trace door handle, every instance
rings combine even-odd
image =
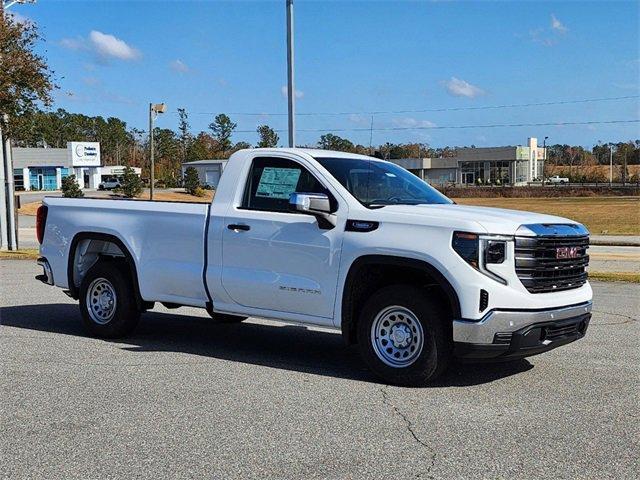
[[[250,226],[245,224],[230,224],[226,227],[230,230],[237,231],[248,231],[250,230]]]

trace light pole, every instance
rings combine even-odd
[[[287,69],[288,91],[288,137],[289,147],[295,147],[295,93],[294,70],[294,53],[293,4],[293,0],[286,0],[287,34]]]
[[[542,184],[544,187],[545,183],[545,170],[547,158],[547,151],[546,142],[549,137],[545,135],[543,142],[543,156],[542,177]]]
[[[613,176],[612,159],[612,145],[613,144],[609,143],[610,151],[610,186],[612,183]]]
[[[162,103],[157,104],[149,103],[149,131],[150,153],[150,200],[153,200],[155,173],[154,148],[154,122],[158,115],[166,111],[166,104]]]

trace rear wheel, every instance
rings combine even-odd
[[[358,323],[358,343],[361,355],[373,372],[389,383],[407,386],[423,386],[440,375],[447,367],[450,361],[452,348],[447,326],[451,324],[451,318],[439,304],[430,298],[428,292],[412,285],[397,285],[384,288],[375,293],[364,305]]]
[[[134,297],[134,286],[131,278],[122,262],[114,261],[99,261],[87,273],[81,283],[79,301],[84,326],[91,335],[107,338],[115,338],[127,335],[136,327],[141,313]]]

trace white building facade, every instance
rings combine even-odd
[[[122,176],[124,170],[124,166],[101,166],[100,142],[67,142],[67,148],[30,148],[12,147],[14,181],[16,190],[27,191],[31,190],[48,191],[61,189],[63,178],[74,174],[81,189],[97,189],[101,181]],[[140,175],[140,168],[134,168],[135,173]]]
[[[545,148],[538,147],[537,138],[532,137],[527,140],[527,145],[496,147],[462,148],[457,149],[455,156],[444,158],[403,159],[392,159],[391,161],[407,169],[421,178],[433,184],[445,184],[454,183],[464,185],[522,185],[542,180],[544,164],[546,157]]]

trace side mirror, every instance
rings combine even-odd
[[[336,223],[336,216],[331,213],[331,207],[329,198],[326,194],[318,193],[299,193],[298,192],[290,194],[289,205],[291,210],[301,213],[313,215],[317,218],[320,229],[331,229],[335,227]]]
[[[292,210],[309,214],[318,214],[322,213],[329,214],[331,209],[329,199],[326,194],[316,193],[297,193],[297,192],[290,195],[289,203]]]

